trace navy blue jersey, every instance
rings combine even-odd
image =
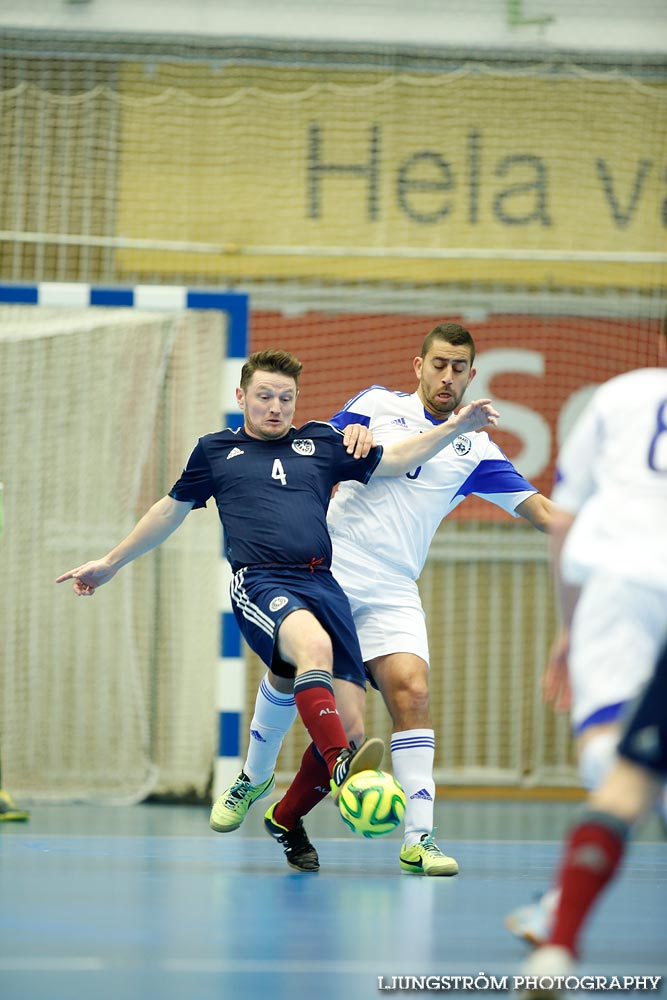
[[[326,514],[333,487],[340,481],[351,480],[367,483],[382,456],[381,446],[373,447],[365,459],[356,459],[345,450],[342,432],[325,423],[312,421],[297,429],[292,427],[286,436],[276,440],[253,439],[241,429],[220,431],[200,438],[181,476],[168,495],[179,501],[194,501],[194,507],[202,507],[214,496],[224,528],[226,555],[234,570],[246,566],[275,564],[298,566],[316,561],[326,567],[330,566],[332,551],[326,520]]]

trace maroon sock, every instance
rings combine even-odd
[[[567,842],[558,882],[561,894],[549,943],[565,947],[575,956],[578,952],[578,939],[587,916],[600,894],[612,878],[624,854],[628,826],[611,815],[591,812],[571,831]]]
[[[331,775],[341,749],[349,746],[336,706],[331,675],[322,670],[309,670],[296,677],[294,684],[294,696],[297,709],[312,740],[324,760]]]
[[[328,768],[312,742],[307,748],[303,756],[299,770],[283,797],[275,808],[274,815],[276,822],[290,830],[295,828],[299,820],[309,812],[330,793]]]

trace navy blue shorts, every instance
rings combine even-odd
[[[310,611],[331,637],[333,651],[333,676],[365,687],[366,679],[362,656],[349,602],[345,594],[328,569],[314,569],[291,567],[245,567],[233,574],[230,590],[233,610],[242,634],[251,648],[275,674],[292,679],[295,673],[294,667],[281,659],[278,650],[276,640],[281,623],[293,610],[304,609]]]
[[[631,708],[627,717],[623,734],[618,746],[619,755],[649,770],[658,776],[667,777],[667,646],[659,658],[653,677],[638,700]]]

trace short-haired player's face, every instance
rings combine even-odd
[[[459,406],[467,387],[474,377],[476,370],[472,367],[469,347],[464,345],[455,345],[443,340],[435,340],[424,358],[418,357],[414,359],[414,369],[419,381],[418,394],[426,410],[434,417],[444,419]]]
[[[287,433],[292,424],[296,405],[297,387],[293,377],[267,371],[255,371],[245,391],[237,387],[236,394],[237,402],[244,415],[244,429],[249,436],[260,439],[269,440],[278,439]]]

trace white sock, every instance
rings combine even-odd
[[[433,830],[435,783],[433,779],[433,770],[435,742],[433,729],[413,729],[408,731],[393,733],[391,739],[392,764],[394,776],[404,789],[406,795],[405,830],[405,843],[409,846],[418,843],[424,833],[431,834]]]
[[[289,730],[297,715],[297,711],[293,694],[284,694],[277,691],[270,683],[266,674],[260,684],[256,698],[254,714],[250,726],[248,751],[243,769],[253,785],[258,785],[268,780],[274,772],[278,756],[284,737]]]

